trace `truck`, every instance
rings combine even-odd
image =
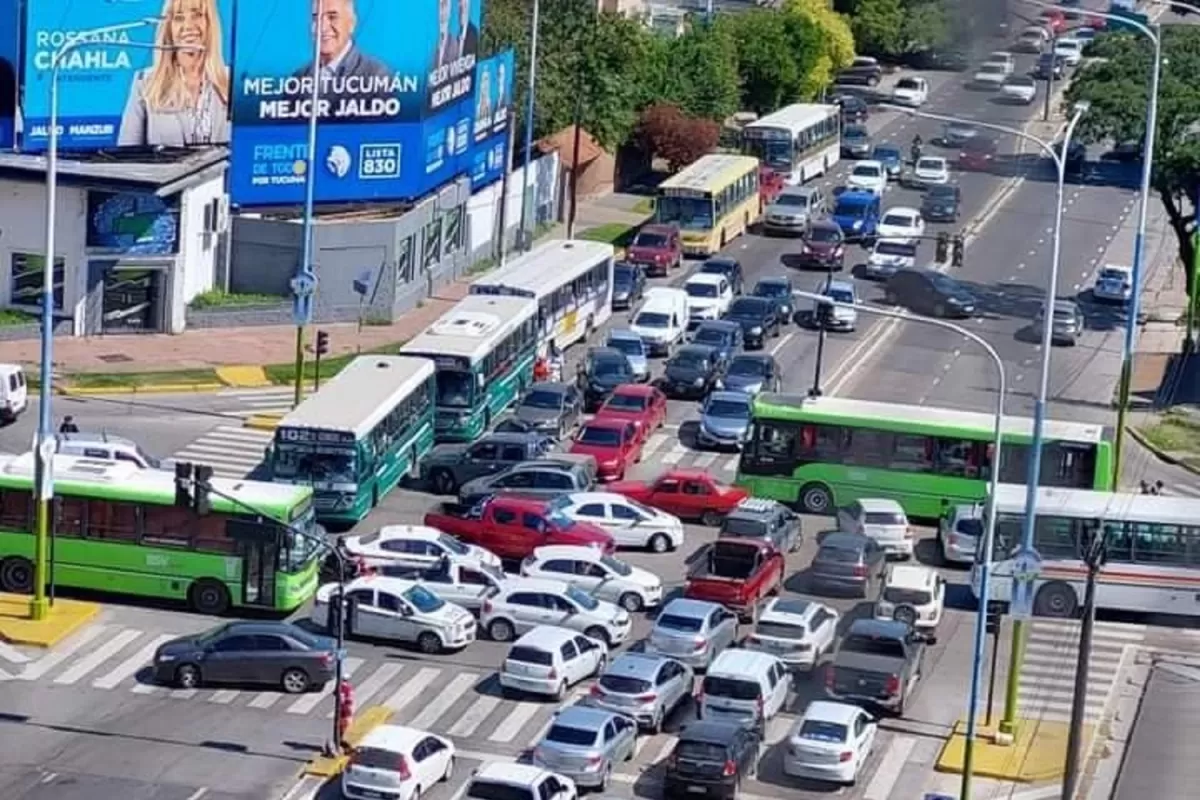
[[[736,538],[718,538],[715,542],[695,555],[692,560],[693,567],[686,578],[685,597],[721,604],[738,614],[744,621],[756,622],[760,605],[766,597],[778,593],[783,584],[785,568],[785,556],[767,540]]]
[[[834,700],[871,705],[902,717],[908,701],[922,673],[927,647],[937,643],[934,635],[917,631],[904,622],[892,620],[859,619],[852,624],[844,637],[826,674],[826,694]]]
[[[493,495],[473,504],[443,503],[439,510],[425,514],[424,524],[442,531],[463,541],[480,546],[509,561],[520,561],[531,555],[536,548],[551,545],[580,545],[597,547],[608,555],[614,551],[614,540],[605,530],[593,524],[574,521],[563,513],[559,501],[542,501],[512,496]]]

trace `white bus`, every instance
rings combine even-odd
[[[470,288],[470,293],[477,295],[507,295],[532,298],[538,301],[539,348],[545,352],[552,340],[561,350],[584,339],[611,316],[615,250],[611,244],[583,240],[550,240],[476,280]]]
[[[538,343],[537,302],[525,297],[468,295],[426,330],[401,347],[401,354],[430,358],[436,370],[436,402],[435,437],[438,442],[469,442],[478,438],[533,380],[533,368]]]
[[[841,118],[839,106],[819,104],[793,104],[771,113],[745,126],[741,132],[743,153],[759,158],[764,167],[784,177],[786,183],[796,185],[825,174],[841,159]]]
[[[435,367],[425,358],[385,355],[365,355],[354,360],[281,420],[276,430],[268,461],[274,482],[313,486],[318,521],[351,524],[363,518],[406,474],[416,475],[420,461],[434,444]]]
[[[1147,613],[1200,615],[1200,499],[1042,487],[1038,492],[1033,546],[1042,558],[1042,568],[1033,585],[1034,615],[1052,617],[1073,617],[1083,604],[1086,567],[1080,552],[1081,535],[1098,528],[1107,539],[1107,561],[1097,577],[1096,607]],[[997,517],[993,569],[990,582],[991,598],[1005,603],[1012,599],[1012,556],[1021,543],[1025,512],[1025,485],[1002,484],[995,495]],[[979,552],[971,572],[972,591],[979,597]]]

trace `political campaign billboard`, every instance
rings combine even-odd
[[[67,0],[38,0],[26,3],[22,148],[33,151],[44,149],[48,140],[51,80],[57,54],[59,147],[69,150],[89,150],[122,147],[189,147],[228,143],[230,136],[229,113],[231,31],[234,0],[125,0],[106,2]]]
[[[18,86],[20,29],[18,0],[0,0],[0,150],[12,148],[14,144],[14,133]]]
[[[472,102],[482,0],[321,0],[321,19],[314,25],[318,0],[244,2],[236,10],[236,73],[233,84],[233,142],[231,184],[232,201],[242,206],[295,204],[303,201],[306,179],[307,143],[313,91],[314,26],[318,32],[317,133],[314,157],[314,196],[317,203],[414,198],[461,172],[470,147]]]
[[[473,192],[501,178],[507,164],[508,128],[513,110],[514,51],[510,49],[477,63],[475,91],[475,106],[472,125],[472,146],[468,168]]]

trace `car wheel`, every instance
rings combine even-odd
[[[662,533],[656,533],[650,539],[648,543],[648,548],[652,553],[660,554],[668,552],[671,548],[671,541],[669,537]]]
[[[426,631],[417,636],[416,643],[419,651],[426,654],[434,654],[442,651],[442,644],[440,638],[434,633],[430,631]]]
[[[35,580],[35,571],[33,563],[24,557],[10,557],[0,563],[0,590],[14,594],[32,594]]]
[[[718,512],[713,510],[708,510],[702,513],[700,522],[707,527],[720,527],[723,521],[724,516]]]
[[[192,664],[181,664],[177,668],[174,674],[174,681],[175,685],[182,689],[195,689],[200,687],[202,683],[202,676],[199,666]]]
[[[311,683],[308,675],[304,670],[297,668],[289,668],[282,673],[280,684],[283,691],[288,694],[299,694],[309,690]]]
[[[644,605],[641,596],[634,592],[626,592],[619,597],[619,605],[626,610],[632,613],[640,612]]]
[[[590,626],[584,630],[584,635],[595,640],[602,642],[607,646],[611,647],[612,643],[606,630],[599,626]]]
[[[565,680],[560,682],[553,694],[553,698],[555,702],[561,703],[565,697],[567,690],[567,685]]]
[[[834,505],[834,499],[830,491],[824,484],[812,483],[802,487],[800,493],[800,505],[805,512],[813,514],[826,515],[831,513]]]
[[[457,489],[457,484],[451,471],[446,469],[439,469],[432,474],[431,480],[435,493],[441,495],[451,495],[455,493]]]
[[[488,635],[493,641],[502,642],[506,642],[511,641],[514,637],[514,629],[512,623],[504,619],[495,619],[488,626]]]

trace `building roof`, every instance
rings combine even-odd
[[[64,157],[60,155],[57,166],[58,181],[63,185],[118,189],[154,189],[159,196],[169,196],[222,173],[228,165],[229,151],[224,146],[201,149],[162,149],[136,152],[114,151]],[[0,177],[33,182],[44,182],[48,160],[41,154],[0,152]]]
[[[575,143],[574,145],[576,125],[569,125],[559,131],[540,140],[536,144],[537,149],[543,154],[558,151],[562,163],[565,168],[570,169],[574,167]],[[580,164],[585,166],[594,161],[606,152],[586,130],[581,128],[580,133],[579,160]]]

